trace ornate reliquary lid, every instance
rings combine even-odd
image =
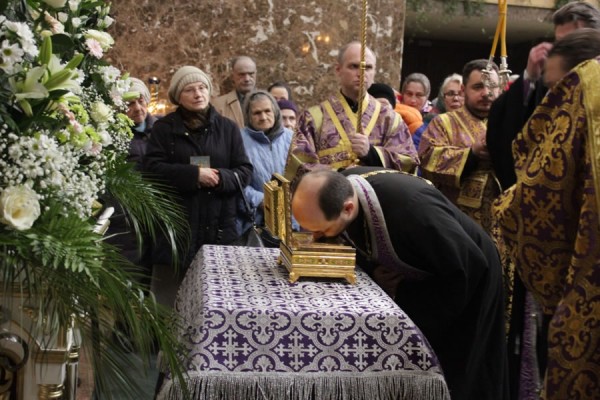
[[[290,274],[290,282],[294,282],[301,277],[344,278],[353,285],[356,281],[355,267],[356,257],[355,249],[344,244],[315,242],[310,232],[293,232],[292,227],[290,182],[280,174],[274,174],[271,180],[264,184],[264,203],[265,225],[271,234],[281,239],[280,252],[280,263],[284,264]]]

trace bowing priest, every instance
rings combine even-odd
[[[285,174],[294,187],[297,178],[321,165],[327,165],[336,170],[353,165],[377,166],[412,172],[419,163],[417,153],[412,141],[408,128],[391,106],[384,105],[366,93],[366,89],[373,83],[375,73],[376,57],[370,49],[365,48],[363,110],[360,120],[362,127],[357,126],[361,76],[361,43],[351,42],[340,49],[335,70],[340,86],[339,92],[320,104],[309,108],[301,114],[292,141]]]
[[[424,333],[439,359],[453,400],[503,400],[508,398],[502,272],[499,256],[492,240],[481,227],[457,208],[440,192],[425,180],[411,175],[388,169],[367,167],[354,167],[340,173],[326,169],[311,172],[301,177],[292,198],[292,212],[301,226],[313,233],[316,239],[323,237],[339,237],[357,249],[357,263],[377,281],[375,270],[383,266],[394,269],[403,277],[393,298]]]

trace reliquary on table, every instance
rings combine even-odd
[[[356,259],[355,249],[344,244],[315,242],[311,232],[293,232],[292,227],[290,182],[280,174],[274,174],[271,180],[264,184],[264,203],[265,224],[270,233],[281,239],[279,261],[288,269],[290,282],[295,282],[301,277],[343,278],[352,284],[356,283],[355,265]]]

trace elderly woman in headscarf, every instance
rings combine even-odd
[[[145,164],[147,170],[174,187],[178,195],[172,199],[183,206],[190,226],[191,239],[189,248],[181,250],[181,269],[183,273],[195,254],[203,244],[226,244],[237,238],[236,221],[238,190],[234,173],[237,173],[243,185],[248,184],[253,168],[246,154],[239,129],[234,122],[220,115],[209,102],[212,90],[211,79],[201,70],[192,66],[183,66],[173,75],[168,92],[169,100],[179,108],[155,123],[148,143]],[[171,267],[172,257],[169,247],[164,239],[158,246],[154,256],[155,272],[159,272],[161,289],[168,285],[164,280],[171,279],[175,284],[173,298],[166,299],[167,304],[171,305],[182,274],[174,280]]]
[[[293,134],[291,130],[283,126],[281,112],[275,99],[269,92],[258,90],[247,95],[242,108],[245,126],[242,130],[242,137],[247,154],[254,167],[250,183],[245,189],[245,196],[255,212],[255,221],[257,225],[264,225],[263,197],[264,198],[263,184],[269,180],[274,172],[283,174],[285,167],[288,152]],[[238,232],[241,233],[250,227],[250,222],[243,212],[238,217]]]
[[[401,88],[401,103],[412,107],[420,111],[424,115],[431,110],[431,104],[428,100],[431,92],[431,87],[430,82],[426,75],[419,73],[412,73],[407,76],[404,81]]]

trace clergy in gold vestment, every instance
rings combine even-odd
[[[353,165],[381,166],[411,172],[418,163],[418,156],[406,125],[390,106],[383,105],[365,92],[360,123],[363,128],[363,134],[358,134],[357,118],[360,77],[360,58],[361,43],[353,42],[341,48],[336,67],[336,74],[340,83],[340,92],[317,106],[311,107],[300,116],[297,128],[293,137],[285,173],[287,178],[293,181],[298,177],[320,165],[327,165],[334,169],[344,168]],[[375,70],[375,55],[367,48],[365,52],[365,90],[373,81]]]
[[[499,188],[493,174],[485,142],[487,118],[492,102],[498,95],[498,76],[496,70],[489,74],[491,85],[485,86],[483,79],[487,60],[474,60],[466,64],[463,70],[463,88],[465,99],[465,105],[458,110],[439,115],[432,120],[422,136],[419,148],[422,175],[433,182],[435,186],[463,211],[477,221],[489,234],[492,230],[491,203],[499,193]]]
[[[600,399],[600,123],[600,65],[598,60],[591,60],[579,65],[558,83],[546,96],[513,143],[513,151],[517,181],[495,203],[501,229],[513,260],[524,283],[542,305],[545,313],[551,317],[548,335],[548,362],[542,395],[543,399],[561,400],[568,399]]]

